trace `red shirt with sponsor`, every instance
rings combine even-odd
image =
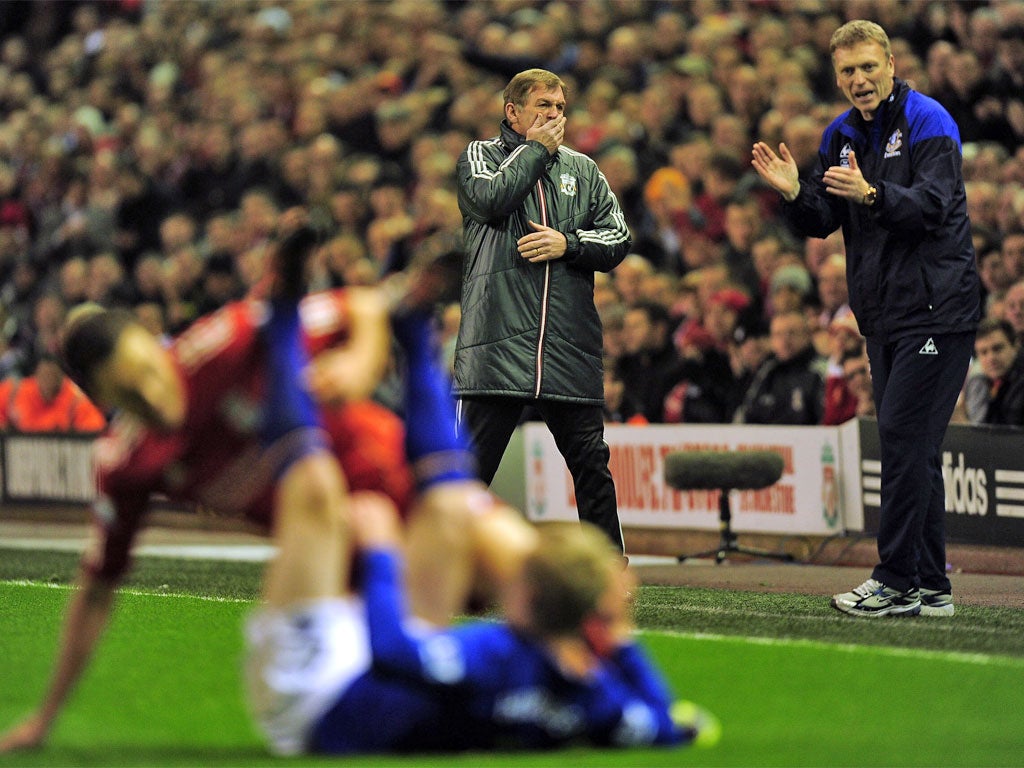
[[[86,557],[85,565],[99,578],[117,580],[128,569],[130,548],[154,494],[174,500],[197,503],[222,513],[248,520],[269,529],[273,514],[274,474],[271,452],[258,438],[265,383],[264,349],[260,330],[269,309],[263,301],[247,300],[233,303],[195,323],[175,340],[170,349],[186,387],[187,413],[183,427],[169,432],[147,427],[127,413],[116,417],[107,433],[97,441],[96,454],[99,494],[92,510],[100,529],[100,546]],[[349,488],[384,490],[401,504],[406,504],[413,485],[403,457],[404,429],[393,413],[372,403],[357,403],[324,412],[324,421],[349,480]],[[301,304],[302,321],[310,355],[344,340],[348,331],[348,311],[343,290],[309,295]]]

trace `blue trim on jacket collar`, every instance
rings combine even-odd
[[[901,108],[913,91],[907,83],[895,77],[892,93],[880,105],[873,121],[865,121],[858,110],[852,107],[833,120],[823,133],[820,151],[826,152],[836,131],[858,143],[866,143],[870,140],[870,146],[877,149],[881,144],[882,134],[894,110]]]

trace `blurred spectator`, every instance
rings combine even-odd
[[[849,297],[846,273],[846,259],[842,254],[833,254],[825,259],[817,273],[817,296],[821,306],[821,311],[813,324],[812,332],[819,354],[830,355],[828,339],[832,323],[836,320],[853,314],[848,303]]]
[[[726,204],[724,212],[724,225],[725,239],[724,262],[728,269],[730,281],[743,288],[749,297],[753,297],[756,311],[762,311],[760,276],[754,263],[752,253],[752,247],[761,229],[761,218],[758,203],[752,196],[735,196]]]
[[[164,271],[165,267],[163,259],[157,252],[145,252],[135,263],[131,285],[132,291],[127,302],[133,306],[142,303],[156,303],[165,310],[167,304],[166,287]]]
[[[835,254],[845,255],[845,246],[841,231],[837,230],[825,238],[819,238],[809,237],[804,240],[804,263],[811,275],[816,278],[821,266],[827,258]]]
[[[183,199],[190,213],[198,220],[202,220],[217,211],[236,208],[244,191],[245,169],[240,165],[234,145],[230,126],[222,120],[211,119],[196,127],[194,153],[189,156],[190,164],[182,179],[180,186]]]
[[[1009,130],[1002,138],[1004,146],[1011,152],[1016,150],[1024,140],[1024,26],[1018,18],[1017,23],[998,29],[998,42],[996,46],[996,60],[988,75],[988,80],[985,90],[996,103],[989,109],[1004,117]]]
[[[806,317],[799,311],[789,310],[773,316],[770,326],[770,342],[771,354],[757,370],[734,417],[736,423],[810,425],[822,423],[824,410],[824,390],[825,360],[815,353]]]
[[[975,356],[978,362],[979,371],[968,378],[964,388],[964,405],[968,421],[975,424],[993,424],[1024,427],[1024,353],[1021,348],[1020,337],[1006,321],[989,319],[983,319],[979,325],[975,343]]]
[[[805,111],[786,120],[782,124],[780,140],[787,144],[801,172],[806,173],[812,169],[816,158],[823,127],[819,121]]]
[[[871,378],[869,360],[866,352],[866,348],[862,346],[858,349],[851,349],[844,352],[842,361],[843,373],[847,387],[854,397],[855,406],[852,417],[867,417],[876,415]]]
[[[745,383],[735,376],[730,364],[729,350],[738,326],[735,319],[745,307],[746,298],[734,289],[722,289],[713,295],[705,315],[705,324],[690,323],[676,342],[680,355],[680,359],[671,376],[672,384],[663,401],[663,422],[668,423],[725,423],[730,420],[733,407],[742,393],[741,388]]]
[[[18,325],[11,343],[18,348],[23,359],[34,360],[42,355],[55,354],[59,346],[59,336],[65,315],[66,307],[60,296],[52,292],[38,294],[31,302],[29,316]]]
[[[104,416],[75,384],[65,376],[56,358],[51,355],[45,354],[40,356],[34,367],[32,374],[20,380],[13,380],[0,394],[0,429],[31,433],[93,433],[102,431],[106,424]]]
[[[599,315],[602,323],[603,343],[602,352],[605,359],[615,362],[624,354],[624,343],[625,307],[621,302],[617,302],[598,306]]]
[[[636,228],[641,220],[643,208],[643,182],[641,178],[636,153],[632,148],[623,144],[616,143],[598,151],[594,158],[605,177],[610,188],[617,198],[630,228]]]
[[[621,377],[618,373],[614,361],[606,358],[604,368],[604,419],[606,423],[613,423],[639,425],[645,425],[649,423],[648,419],[643,415],[642,409],[632,392],[628,391]]]
[[[1024,334],[1024,278],[1015,282],[1007,289],[1003,303],[1003,317],[1010,325],[1019,338]]]
[[[999,188],[993,181],[977,179],[965,182],[968,202],[968,212],[973,227],[981,227],[988,230],[994,230],[998,226],[997,219]]]
[[[662,167],[655,171],[649,178],[644,187],[644,214],[634,232],[634,251],[642,255],[658,268],[670,270],[679,274],[684,271],[682,263],[682,239],[692,232],[691,214],[692,200],[690,185],[684,174],[673,167]]]
[[[783,263],[774,270],[771,275],[770,290],[768,307],[769,313],[773,317],[781,313],[797,311],[802,311],[811,295],[813,288],[811,277],[806,268],[799,264],[793,263]]]
[[[666,308],[654,302],[643,300],[626,309],[623,331],[623,354],[617,362],[617,372],[629,393],[635,398],[648,422],[661,423],[664,398],[672,384],[671,377],[678,361],[677,353],[672,341],[670,317]]]
[[[989,92],[990,85],[985,78],[985,64],[974,50],[962,50],[953,54],[949,62],[949,90],[939,100],[947,109],[960,128],[962,135],[973,140],[988,140],[1013,145],[1013,131],[1003,111],[1003,106],[997,97]]]
[[[982,311],[984,316],[992,315],[993,305],[1003,301],[1007,288],[1014,282],[1006,269],[1002,253],[997,249],[978,250],[978,269],[983,295]]]
[[[197,316],[210,313],[227,303],[241,298],[244,293],[243,283],[237,273],[232,255],[225,252],[217,252],[210,255],[205,261],[195,310]]]
[[[1000,249],[1004,269],[1009,279],[1014,281],[1024,279],[1024,230],[1019,231],[1014,230],[1005,232],[1002,238]]]
[[[643,280],[654,273],[654,267],[648,260],[638,254],[630,253],[623,260],[611,273],[614,282],[614,286],[625,306],[632,307],[642,300]]]
[[[865,341],[860,333],[854,316],[850,313],[834,319],[828,329],[829,339],[825,385],[825,402],[823,424],[832,425],[843,423],[856,415],[858,399],[849,385],[845,361],[849,355],[866,355]]]
[[[741,321],[751,316],[752,310],[750,297],[741,290],[731,287],[724,287],[712,293],[704,310],[702,325],[707,331],[715,347],[722,350],[727,349],[729,342],[733,340]]]
[[[60,268],[58,278],[58,288],[60,296],[67,306],[73,306],[88,299],[88,278],[89,268],[88,261],[81,257],[71,257]]]
[[[131,295],[130,288],[126,283],[124,267],[113,252],[105,251],[92,256],[89,260],[87,277],[86,296],[87,300],[109,306],[123,306],[130,303]]]
[[[738,324],[728,345],[728,359],[731,376],[727,382],[724,422],[732,422],[755,375],[771,353],[769,341],[769,324],[758,317],[747,317]]]
[[[709,160],[708,165],[701,178],[702,192],[696,197],[694,204],[701,216],[701,222],[697,228],[708,238],[719,243],[725,239],[725,212],[726,204],[736,191],[740,180],[744,173],[744,169],[738,158],[730,154],[715,152]]]

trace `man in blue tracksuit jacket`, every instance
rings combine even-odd
[[[962,175],[962,154],[958,127],[942,106],[895,78],[894,59],[886,32],[871,21],[851,21],[834,32],[830,47],[838,86],[853,106],[824,131],[816,168],[802,180],[789,150],[781,144],[778,155],[763,142],[754,143],[752,164],[761,177],[785,198],[784,215],[792,227],[805,236],[823,237],[842,227],[846,249],[850,303],[867,344],[878,417],[882,464],[881,511],[878,539],[879,561],[868,581],[850,592],[833,596],[831,605],[851,615],[952,615],[951,585],[945,572],[944,494],[940,446],[968,368],[979,311],[979,287]]]

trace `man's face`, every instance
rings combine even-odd
[[[1012,279],[1018,279],[1024,276],[1024,234],[1012,233],[1005,236],[1001,248],[1001,254],[1004,267]]]
[[[860,357],[845,359],[842,364],[844,377],[848,387],[852,392],[857,393],[869,390],[871,385],[870,369],[867,354]]]
[[[533,125],[538,114],[548,121],[558,118],[564,114],[566,102],[562,89],[558,87],[551,89],[538,85],[531,90],[524,104],[520,106],[512,103],[506,104],[506,116],[511,127],[524,137]]]
[[[818,294],[823,306],[826,310],[833,311],[848,302],[848,287],[845,269],[840,265],[826,264],[819,270],[818,279]]]
[[[786,313],[772,319],[770,327],[770,346],[777,359],[783,362],[788,361],[807,348],[810,338],[806,320],[797,313]]]
[[[638,309],[632,309],[625,314],[623,329],[623,342],[625,351],[630,354],[635,354],[649,348],[653,328],[645,311]]]
[[[1024,331],[1024,283],[1015,283],[1007,290],[1004,302],[1004,308],[1005,318],[1011,325],[1018,334]]]
[[[126,327],[110,356],[93,370],[91,385],[93,398],[102,408],[123,410],[134,415],[151,427],[167,430],[179,428],[184,422],[186,401],[183,383],[170,354],[153,335],[140,326]]]
[[[54,361],[48,360],[43,360],[36,366],[35,375],[41,393],[44,399],[51,402],[58,394],[62,385],[64,376],[62,371],[58,364]]]
[[[894,83],[894,57],[890,54],[887,58],[881,45],[872,41],[865,41],[848,48],[837,48],[833,55],[833,63],[839,88],[854,108],[860,111],[865,120],[872,120],[880,105],[892,92]]]
[[[995,331],[977,339],[975,343],[975,353],[982,371],[986,377],[993,380],[1002,378],[1009,372],[1019,348],[1017,344],[1011,344],[1002,331]]]

